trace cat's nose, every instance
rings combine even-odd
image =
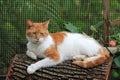
[[[39,41],[39,39],[35,39],[38,41]]]

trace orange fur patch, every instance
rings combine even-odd
[[[53,61],[58,61],[60,58],[60,56],[55,46],[51,46],[53,47],[49,48],[45,51],[45,55],[51,59],[55,60]]]
[[[110,56],[110,54],[106,48],[103,47],[99,49],[98,53],[102,54],[100,55],[105,55],[106,58],[109,58]]]
[[[94,60],[86,61],[78,61],[80,60],[73,61],[73,63],[78,65],[84,68],[90,68],[94,67],[103,63],[107,60],[107,59],[104,55]]]
[[[89,68],[94,67],[96,65],[92,63],[94,62],[90,61],[89,61],[85,63],[87,65],[84,67]]]
[[[105,48],[103,48],[104,53],[106,57],[106,58],[110,58],[110,54],[109,51]]]
[[[81,67],[84,67],[84,65],[83,61],[73,61],[73,64],[75,64]]]
[[[49,33],[47,28],[45,27],[44,26],[42,23],[33,23],[33,24],[29,29],[28,27],[26,31],[26,35],[27,35],[36,39],[38,39],[42,37],[46,37]],[[34,35],[34,33],[35,33],[35,34]],[[43,34],[40,34],[41,33]]]
[[[58,32],[50,34],[53,39],[57,45],[58,44],[59,44],[63,42],[64,38],[66,35],[65,33],[61,32]]]
[[[100,48],[98,52],[101,56],[100,57],[95,59],[96,60],[91,60],[87,62],[86,61],[82,61],[78,59],[77,58],[74,62],[73,60],[73,63],[80,66],[84,68],[91,68],[104,63],[110,56],[109,53],[106,48],[102,47],[104,48]],[[89,58],[89,57],[88,56],[88,58]]]
[[[97,59],[93,61],[94,65],[98,65],[104,63],[105,62],[107,58],[104,57],[106,56],[102,56]]]
[[[91,61],[85,62],[87,61],[73,61],[73,63],[80,66],[81,67],[86,68],[90,68],[95,66],[93,62]]]

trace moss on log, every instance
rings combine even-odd
[[[32,64],[30,63],[34,63],[39,60],[35,60],[37,61],[31,59],[24,54],[17,54],[14,58],[12,63],[10,67],[7,75],[6,80],[108,80],[108,77],[110,70],[112,62],[112,58],[110,59],[105,63],[101,65],[97,66],[93,68],[87,69],[82,68],[74,64],[72,64],[72,60],[69,60],[62,63],[58,65],[51,67],[46,68],[42,68],[38,70],[33,74],[31,75],[27,74],[26,70],[28,65]]]

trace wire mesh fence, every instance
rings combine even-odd
[[[27,44],[26,36],[25,31],[26,33],[26,26],[25,21],[28,19],[30,19],[35,22],[40,22],[49,19],[51,20],[49,27],[49,31],[51,32],[62,31],[70,31],[70,30],[66,28],[65,24],[71,24],[68,26],[77,28],[78,32],[83,33],[83,32],[93,37],[99,41],[100,43],[102,42],[103,32],[103,5],[102,0],[5,0],[1,0],[0,3],[0,75],[5,74],[6,74],[8,67],[15,54],[25,54],[26,50],[26,42]],[[111,22],[112,21],[115,19],[120,19],[120,1],[118,0],[110,0],[110,14],[109,18]],[[111,35],[115,35],[119,33],[120,33],[120,22],[119,25],[117,25],[111,26]]]

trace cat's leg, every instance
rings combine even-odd
[[[37,56],[32,52],[28,50],[27,49],[26,55],[31,58],[35,60],[37,59]]]
[[[108,50],[106,48],[102,47],[98,50],[99,51],[95,53],[97,54],[92,56],[90,55],[87,56],[89,57],[84,58],[82,61],[78,59],[75,59],[74,59],[73,63],[78,65],[84,68],[89,68],[99,65],[103,63],[108,59],[109,59],[110,56]],[[77,57],[78,58],[79,58],[79,56]],[[81,58],[82,57],[80,57],[80,58]]]
[[[31,74],[35,72],[37,70],[43,67],[48,67],[53,66],[58,64],[64,60],[61,56],[60,58],[60,55],[57,50],[55,46],[53,46],[47,49],[46,50],[45,52],[46,58],[43,59],[35,63],[30,65],[29,67],[28,65],[27,71],[30,75]]]
[[[98,54],[100,55],[96,55],[91,57],[84,58],[84,60],[83,61],[79,60],[74,60],[73,63],[78,65],[84,68],[90,68],[101,64],[105,62],[107,59],[105,56],[106,55],[104,55]]]
[[[43,59],[35,63],[30,65],[29,67],[28,65],[27,72],[30,74],[32,74],[37,70],[44,67],[48,67],[56,65],[60,63],[61,61],[62,63],[62,60],[56,61],[53,60],[49,58],[44,58],[46,59]]]
[[[82,61],[89,56],[86,55],[77,55],[73,56],[74,61],[75,60],[80,60]]]

